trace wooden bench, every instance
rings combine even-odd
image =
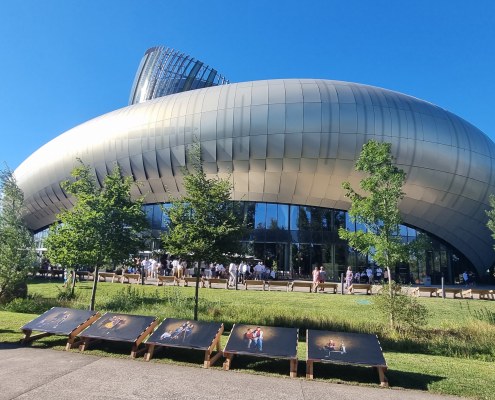
[[[314,289],[315,291],[319,289],[330,289],[332,290],[334,294],[336,294],[338,289],[338,283],[329,282],[325,282],[321,283],[321,282],[316,285],[316,289]]]
[[[127,279],[127,283],[131,283],[131,279],[132,279],[136,282],[133,283],[139,284],[141,279],[141,275],[137,273],[123,273],[122,276],[121,280],[123,284],[124,284]]]
[[[362,284],[354,283],[350,286],[349,286],[348,290],[350,294],[355,294],[355,290],[356,291],[364,290],[366,295],[371,295],[372,293],[372,285],[370,284]]]
[[[285,289],[288,293],[289,289],[289,281],[279,281],[269,280],[271,281],[266,281],[266,285],[267,285],[269,292],[272,288],[276,288]]]
[[[433,287],[415,287],[417,288],[413,288],[411,294],[417,296],[415,297],[420,297],[421,293],[426,293],[430,296],[428,297],[433,297],[433,294],[437,295],[436,294],[437,288]]]
[[[195,287],[196,285],[196,277],[183,277],[182,280],[183,286],[186,287],[190,285]],[[204,278],[200,277],[200,287],[204,288],[206,287]]]
[[[94,279],[94,275],[92,272],[86,271],[76,271],[76,274],[80,281],[81,280],[84,278],[86,280]]]
[[[264,292],[265,288],[265,281],[263,280],[246,280],[244,281],[245,289],[246,291],[248,288],[248,286],[256,286],[261,287]]]
[[[210,278],[205,281],[208,288],[212,288],[212,284],[220,284],[224,286],[226,290],[227,288],[228,290],[228,281],[227,279],[219,278]]]
[[[459,294],[459,297],[462,297],[462,288],[444,288],[445,293],[446,297],[448,293],[453,295],[453,298],[456,298]],[[442,288],[438,288],[436,291],[436,296],[438,297],[442,297]]]
[[[495,300],[495,295],[494,297],[495,292],[494,290],[484,289],[470,288],[472,289],[463,290],[462,293],[462,298],[466,298],[473,299],[473,295],[478,295],[478,298],[481,299],[491,300]]]
[[[120,280],[120,276],[118,276],[114,273],[104,272],[100,272],[98,273],[98,277],[99,281],[101,279],[105,282],[106,282],[106,278],[111,278],[111,282],[113,283],[116,278],[118,282]]]
[[[179,285],[179,282],[175,276],[164,276],[159,275],[157,278],[156,285],[159,286],[164,285],[168,283],[174,285]]]
[[[64,276],[64,270],[62,269],[53,269],[49,271],[48,270],[48,274],[53,278],[63,278]]]
[[[293,291],[295,287],[308,288],[309,290],[309,292],[311,292],[313,288],[313,283],[309,281],[293,281],[290,283],[290,287],[291,291]]]

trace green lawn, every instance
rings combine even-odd
[[[199,320],[224,322],[227,333],[234,323],[242,323],[279,326],[292,326],[300,328],[299,359],[299,375],[303,377],[305,369],[305,332],[306,328],[356,332],[376,333],[380,339],[389,369],[387,374],[391,386],[484,399],[495,399],[495,372],[493,365],[495,358],[495,302],[490,301],[424,298],[418,299],[429,308],[430,316],[427,328],[416,334],[407,336],[390,333],[386,328],[387,322],[372,305],[373,296],[346,296],[331,294],[249,290],[200,289]],[[194,288],[160,287],[99,283],[95,308],[101,311],[114,311],[159,317],[192,318]],[[30,314],[0,311],[0,342],[15,343],[22,337],[19,327],[55,304],[85,309],[89,303],[92,282],[77,283],[77,300],[62,304],[55,300],[61,289],[61,284],[39,280],[29,284],[29,293],[36,298],[29,302],[20,302],[10,309],[27,311],[32,310]],[[379,385],[377,373],[369,368],[315,364],[315,379],[361,385]],[[288,376],[288,362],[247,357],[238,357],[232,367],[245,372]],[[166,355],[157,355],[153,362],[164,363],[170,362],[201,365],[202,353],[182,350],[167,350]],[[104,342],[87,352],[105,356],[129,357],[129,350],[126,345]],[[53,336],[34,342],[33,346],[63,349],[65,342],[64,337]],[[221,340],[224,346],[228,336],[226,332]]]

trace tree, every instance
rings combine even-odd
[[[494,240],[495,238],[495,197],[492,193],[489,197],[490,209],[485,211],[488,217],[487,226],[490,230],[492,233],[491,235]],[[495,267],[493,266],[492,265],[493,270],[492,277],[495,278]],[[493,246],[495,250],[495,242]]]
[[[346,195],[351,201],[349,212],[350,219],[364,225],[366,230],[349,231],[343,228],[339,229],[339,237],[347,241],[351,247],[365,254],[370,254],[375,262],[387,269],[389,280],[392,281],[391,267],[408,259],[408,245],[402,241],[399,229],[401,219],[398,205],[404,194],[402,190],[406,174],[394,165],[390,143],[381,143],[371,139],[363,147],[354,169],[367,174],[360,181],[360,189],[369,195],[364,195],[355,191],[347,181],[341,184],[346,191]],[[392,300],[396,294],[392,284],[389,284],[389,295]],[[395,315],[391,311],[390,316],[390,326],[395,327]]]
[[[91,265],[95,267],[93,289],[91,298],[90,309],[94,310],[95,298],[98,279],[98,270],[105,264],[111,264],[120,263],[128,259],[130,254],[134,254],[144,246],[145,237],[143,233],[149,227],[142,206],[142,199],[132,200],[130,194],[131,187],[133,182],[131,177],[122,177],[120,168],[117,164],[110,174],[106,176],[101,188],[97,185],[95,177],[88,166],[79,159],[80,164],[72,172],[73,180],[61,182],[61,187],[75,198],[75,206],[69,210],[63,210],[58,216],[59,223],[52,225],[46,243],[50,260],[72,268],[78,265]]]
[[[238,205],[230,200],[232,186],[228,180],[212,178],[208,179],[203,169],[200,144],[195,141],[187,151],[189,170],[184,170],[184,183],[185,195],[175,198],[171,197],[171,207],[165,210],[169,220],[166,231],[162,236],[164,247],[167,252],[197,264],[196,275],[197,276],[195,298],[194,319],[197,320],[198,308],[199,266],[202,261],[219,261],[226,260],[226,255],[233,255],[242,251],[240,240],[244,231],[244,227],[241,215],[237,210]]]
[[[32,234],[22,220],[24,196],[22,190],[18,186],[12,172],[7,168],[0,171],[0,302],[8,302],[15,298],[27,295],[27,286],[25,282],[29,273],[35,270],[36,253]]]

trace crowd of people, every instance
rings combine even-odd
[[[370,284],[388,282],[388,273],[386,269],[382,271],[382,268],[378,266],[374,268],[370,266],[367,267],[366,270],[359,270],[355,272],[352,271],[352,267],[349,266],[346,271],[345,280],[346,288],[350,287],[354,283],[359,283]]]
[[[258,261],[256,265],[251,265],[242,260],[239,264],[232,262],[226,267],[220,262],[206,264],[201,262],[200,270],[201,276],[207,279],[215,278],[228,279],[230,286],[234,286],[237,282],[243,284],[247,279],[262,280],[276,279],[276,271],[264,265],[262,261]],[[136,258],[133,264],[125,269],[125,273],[144,273],[144,277],[155,279],[159,275],[170,276],[174,276],[178,279],[194,275],[195,266],[189,268],[187,262],[179,258],[172,257],[159,260],[152,257],[147,257],[143,259]]]

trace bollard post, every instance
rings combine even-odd
[[[341,293],[343,296],[344,292],[344,275],[345,274],[341,273]]]
[[[442,275],[441,279],[441,283],[442,297],[444,300],[446,297],[444,283],[444,278]]]

